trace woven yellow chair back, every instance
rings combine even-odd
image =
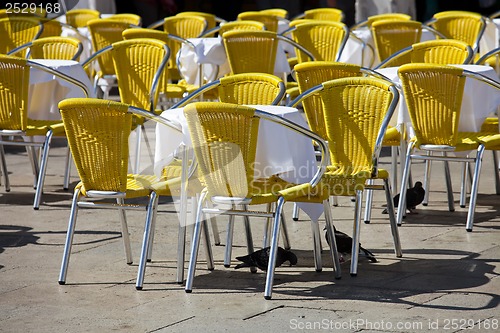
[[[275,99],[281,92],[280,85],[283,81],[279,78],[273,75],[260,73],[245,73],[241,74],[230,75],[220,79],[220,84],[218,88],[219,101],[227,103],[251,105],[271,105]]]
[[[177,14],[176,16],[197,16],[201,17],[206,20],[206,25],[205,30],[207,30],[215,28],[217,24],[216,17],[214,14],[202,12],[194,11],[185,11],[187,12],[182,12]]]
[[[122,32],[131,26],[127,23],[115,20],[105,19],[99,19],[97,20],[92,20],[88,22],[88,28],[91,34],[92,44],[94,52],[98,51],[116,42],[123,40]],[[113,62],[111,54],[107,52],[98,57],[100,69],[103,75],[111,75],[115,74]]]
[[[167,44],[167,47],[171,41],[168,37],[168,33],[162,31],[151,29],[145,28],[139,29],[134,28],[123,31],[122,35],[124,40],[128,40],[138,38],[149,38],[159,40]],[[171,51],[166,70],[164,71],[159,84],[158,92],[166,92],[171,72],[175,72],[177,74],[173,77],[178,77],[178,70],[175,65],[175,54]]]
[[[456,40],[445,40],[434,40],[418,43],[413,45],[411,55],[411,63],[423,63],[446,64],[464,64],[470,55],[470,50],[467,43]]]
[[[43,29],[43,26],[38,19],[27,17],[16,16],[14,17],[0,19],[0,54],[6,54],[10,51],[39,37]],[[22,55],[25,56],[26,52]]]
[[[321,20],[333,22],[341,22],[343,19],[344,14],[341,10],[334,8],[317,8],[313,9],[307,10],[304,13],[304,19],[308,19]]]
[[[312,53],[316,60],[321,61],[336,61],[342,45],[348,37],[348,30],[344,23],[337,22],[316,21],[318,22],[309,22],[301,24],[297,24],[292,32],[292,38],[306,49]],[[302,52],[298,52],[297,56],[299,63],[312,60]]]
[[[375,22],[379,20],[411,20],[411,16],[407,14],[399,13],[383,13],[385,14],[381,14],[370,16],[368,17],[366,23],[368,27],[372,27],[370,26]]]
[[[240,21],[235,21],[226,23],[220,26],[219,32],[218,33],[222,36],[225,32],[232,31],[243,31],[247,30],[252,31],[260,31],[265,30],[265,26],[264,23],[256,21],[246,20],[238,20]]]
[[[176,15],[176,16],[164,18],[164,32],[186,39],[199,37],[206,30],[207,22],[202,16],[188,15],[182,16]],[[169,62],[169,77],[173,80],[177,80],[181,78],[176,62],[176,56],[182,46],[181,42],[171,39],[166,41],[172,55]]]
[[[57,37],[61,36],[62,32],[62,25],[59,21],[55,20],[45,20],[43,24],[43,31],[41,35],[40,34],[40,38],[51,37]]]
[[[453,146],[456,144],[458,135],[458,125],[465,81],[465,76],[462,75],[463,69],[456,67],[431,64],[408,64],[400,67],[398,74],[401,81],[409,113],[417,142],[417,147],[422,144],[448,145]]]
[[[246,197],[251,191],[251,183],[254,177],[253,167],[255,159],[259,122],[259,118],[254,115],[254,108],[233,104],[214,102],[200,102],[187,105],[184,110],[196,157],[210,196]]]
[[[270,8],[268,9],[260,10],[260,13],[266,14],[270,14],[278,17],[284,19],[288,18],[288,12],[286,9],[280,8]]]
[[[147,110],[154,111],[155,109],[159,91],[157,90],[153,100],[154,104],[151,106],[151,98],[150,94],[154,77],[162,61],[167,54],[164,47],[165,43],[156,39],[149,39],[141,38],[122,41],[114,43],[111,53],[114,61],[115,71],[117,78],[121,102]]]
[[[100,18],[100,12],[96,10],[88,9],[75,9],[69,10],[66,14],[66,23],[76,28],[83,27],[87,26],[88,22],[92,20]]]
[[[378,56],[380,61],[383,61],[398,51],[410,46],[421,41],[422,25],[420,22],[409,20],[377,20],[371,26],[371,31]],[[410,62],[410,58],[408,55],[405,59],[400,59],[403,61]]]
[[[142,22],[142,19],[140,15],[129,13],[119,13],[121,14],[116,14],[109,17],[107,18],[110,19],[119,21],[138,26],[141,26]]]
[[[391,84],[386,81],[377,78],[359,77],[352,77],[323,82],[324,89],[318,93],[323,101],[323,109],[327,134],[332,163],[335,169],[340,169],[348,173],[355,173],[363,170],[372,172],[375,166],[373,159],[376,148],[376,141],[378,136],[387,130],[383,126],[383,121],[390,108],[393,95],[389,88]]]
[[[26,130],[28,121],[27,117],[28,99],[28,86],[30,74],[30,69],[27,65],[26,60],[22,58],[0,55],[0,129],[5,130]]]
[[[273,14],[269,14],[256,11],[246,11],[248,12],[243,12],[239,14],[238,13],[237,19],[240,20],[249,20],[258,21],[264,23],[266,30],[273,32],[277,32],[278,30],[278,22],[280,18],[277,16]]]
[[[273,74],[278,44],[278,39],[276,33],[269,31],[231,31],[226,33],[222,36],[228,60],[232,74],[247,73],[249,72]]]
[[[127,185],[127,173],[129,152],[128,147],[128,139],[132,122],[132,115],[127,113],[128,105],[122,103],[106,100],[82,98],[65,99],[58,104],[65,128],[69,146],[81,180],[86,190],[92,190],[125,192]]]
[[[350,77],[361,76],[360,66],[352,64],[337,62],[315,61],[298,64],[294,67],[300,92],[302,93],[311,88],[327,81],[345,77]],[[319,135],[323,138],[327,138],[327,130],[326,130],[321,97],[317,94],[309,97],[302,102],[304,110],[310,129]]]
[[[461,40],[472,46],[478,41],[478,37],[485,23],[484,22],[481,15],[477,13],[461,11],[449,11],[437,13],[432,17],[437,21],[432,22],[431,26],[448,38]]]
[[[74,58],[78,53],[80,49],[81,45],[80,41],[74,38],[68,37],[47,37],[34,40],[30,48],[30,57],[34,59],[49,59],[70,60],[79,60],[79,56],[75,59]]]

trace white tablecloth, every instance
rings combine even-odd
[[[67,81],[42,70],[32,68],[30,72],[29,102],[28,109],[28,115],[31,119],[42,120],[56,120],[61,119],[58,107],[58,102],[66,98],[81,97],[86,97],[81,88]],[[36,62],[56,70],[74,78],[80,81],[86,85],[91,95],[88,97],[93,97],[93,89],[90,80],[80,64],[72,60],[50,60],[32,59],[31,61]]]
[[[462,104],[459,123],[459,131],[464,132],[478,132],[483,122],[490,113],[495,112],[500,102],[500,91],[480,81],[468,77],[465,84]],[[411,128],[411,122],[409,118],[407,107],[404,96],[400,97],[399,110],[392,119],[391,124],[393,126],[405,123],[409,131],[410,135],[413,135]],[[499,80],[493,68],[488,66],[470,65],[454,65],[476,73],[481,74],[495,80]],[[399,67],[390,67],[376,70],[380,73],[386,76],[398,85],[400,85],[400,81],[397,72]]]
[[[210,38],[191,38],[187,40],[193,45],[183,44],[179,52],[180,70],[182,75],[189,84],[199,84],[199,75],[200,65],[203,65],[204,79],[210,82],[229,73],[230,69],[227,59],[227,56],[221,39],[217,37]],[[287,61],[286,55],[280,43],[276,55],[274,74],[281,77],[284,73],[289,74],[291,71]],[[220,67],[217,74],[217,66]]]
[[[259,128],[255,169],[255,175],[259,177],[267,177],[278,173],[285,180],[296,183],[309,181],[317,170],[317,166],[312,140],[304,136],[273,122],[261,120]],[[183,110],[179,108],[164,111],[161,116],[180,124],[182,128],[182,134],[164,126],[156,126],[155,173],[160,174],[162,168],[172,160],[180,144],[184,143],[187,147],[191,147],[191,140]],[[304,127],[309,128],[302,114],[297,109],[283,106],[254,106],[258,109],[277,115]],[[311,218],[317,220],[323,211],[322,205],[315,204],[301,203],[299,207],[305,211]]]

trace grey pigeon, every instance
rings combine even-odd
[[[349,236],[333,227],[334,229],[335,239],[337,247],[337,251],[342,254],[350,254],[352,251],[352,243],[353,239]],[[377,260],[372,252],[364,248],[360,244],[359,248],[371,262],[377,262]],[[328,234],[329,233],[325,232],[325,237],[328,244],[329,244]]]
[[[237,261],[238,260],[243,262],[235,266],[235,269],[246,267],[257,267],[262,270],[266,271],[268,267],[269,259],[270,247],[267,247],[260,250],[254,252],[250,254],[244,256],[236,257]],[[295,254],[280,247],[278,247],[276,258],[276,267],[281,266],[284,262],[288,261],[292,265],[296,265],[298,260]]]
[[[425,194],[425,190],[422,186],[422,183],[418,180],[413,187],[407,189],[406,196],[406,207],[410,212],[423,202]],[[400,196],[398,193],[393,199],[394,207],[398,207]],[[387,208],[382,211],[383,214],[387,214]]]

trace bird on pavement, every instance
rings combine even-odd
[[[413,187],[407,189],[406,196],[406,209],[410,211],[410,213],[416,213],[412,211],[416,208],[416,206],[422,203],[424,199],[425,195],[425,190],[422,186],[422,183],[418,180]],[[393,199],[394,207],[398,207],[400,196],[398,193]],[[387,214],[387,208],[382,211],[383,214]]]
[[[235,266],[235,269],[246,267],[257,267],[265,272],[267,270],[269,261],[270,247],[267,247],[260,250],[254,252],[250,254],[243,256],[236,257],[236,259],[243,262]],[[284,249],[280,247],[278,247],[276,258],[276,267],[281,266],[284,262],[288,261],[291,265],[289,266],[296,265],[298,260],[296,255],[292,252]]]
[[[350,254],[352,251],[352,245],[353,239],[349,236],[333,227],[334,231],[335,239],[337,247],[337,251],[342,254]],[[372,252],[364,248],[360,244],[359,248],[371,262],[377,262],[377,260]],[[325,232],[325,237],[329,245],[328,234],[329,233]]]

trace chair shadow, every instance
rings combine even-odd
[[[487,284],[491,280],[487,275],[498,275],[490,260],[480,259],[478,253],[440,249],[405,249],[405,257],[395,259],[392,253],[376,253],[379,263],[372,263],[364,258],[360,258],[357,277],[350,277],[349,272],[349,261],[342,264],[343,278],[335,280],[327,250],[323,252],[323,263],[327,265],[321,273],[314,270],[312,251],[304,250],[293,250],[299,259],[298,266],[277,268],[275,274],[273,293],[280,301],[315,300],[321,301],[330,300],[353,300],[401,304],[418,307],[453,310],[478,310],[494,308],[500,304],[500,298],[495,294],[466,290]],[[248,269],[238,270],[223,268],[221,263],[217,264],[215,270],[207,273],[202,263],[199,263],[194,282],[193,294],[248,293],[263,293],[265,285],[265,273],[261,271],[253,275]],[[436,293],[448,294],[463,293],[485,295],[488,300],[485,304],[477,306],[465,304],[458,306],[435,304],[428,302],[423,304],[412,301],[412,298],[419,295]],[[417,258],[422,255],[450,256],[450,259],[439,259]]]

